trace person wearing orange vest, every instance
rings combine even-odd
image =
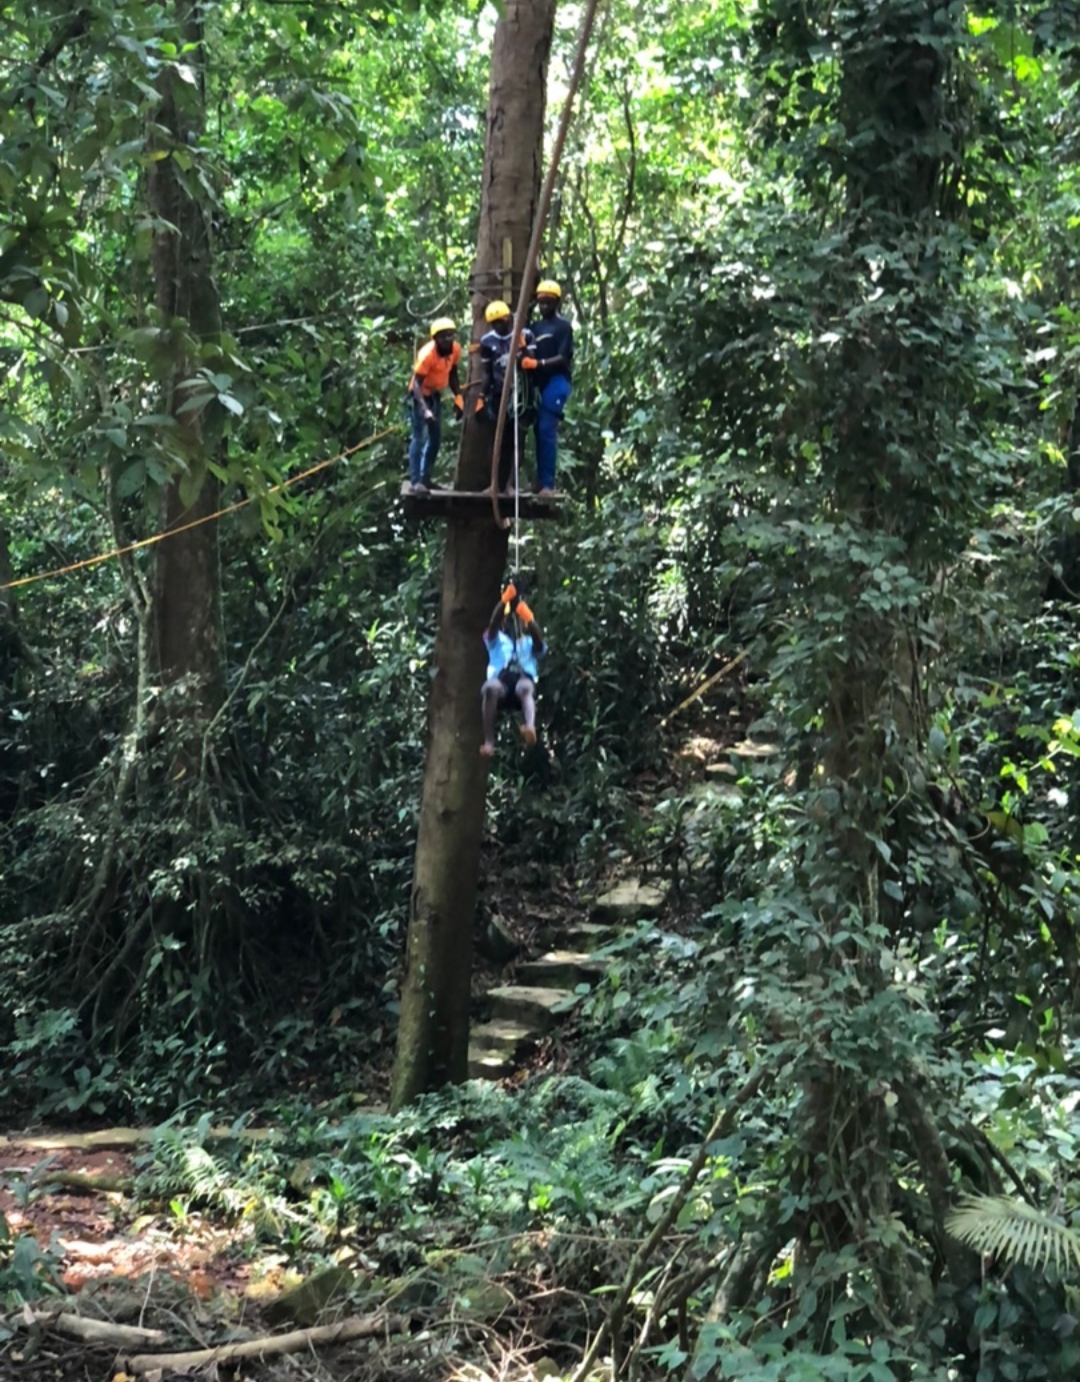
[[[429,489],[434,467],[441,443],[441,393],[448,386],[453,390],[455,411],[460,415],[463,407],[458,370],[462,352],[460,344],[454,338],[456,326],[452,319],[443,317],[431,323],[429,342],[420,350],[415,362],[409,386],[412,432],[409,454],[409,479],[412,492],[425,494]]]

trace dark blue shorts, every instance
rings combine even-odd
[[[522,707],[516,691],[517,683],[525,674],[519,670],[507,667],[501,670],[498,675],[498,679],[505,689],[506,694],[500,703],[502,708],[512,711],[520,711]]]

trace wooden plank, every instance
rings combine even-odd
[[[413,493],[408,482],[403,482],[401,489],[402,508],[406,516],[421,519],[444,519],[450,516],[493,520],[490,496],[482,493],[442,489],[433,489],[425,493]],[[564,496],[558,494],[550,498],[539,498],[532,494],[523,493],[519,500],[519,515],[522,520],[558,520],[563,517],[560,501]],[[511,497],[499,496],[499,508],[502,516],[513,519],[515,502]]]

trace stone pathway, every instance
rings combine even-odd
[[[559,948],[516,965],[513,982],[493,987],[486,996],[491,1006],[491,1020],[473,1027],[470,1035],[469,1078],[501,1079],[511,1075],[543,1035],[547,1034],[578,1001],[582,986],[593,987],[602,979],[609,962],[595,953],[618,936],[622,927],[659,916],[665,901],[665,889],[633,881],[620,883],[598,898],[591,909],[592,920],[575,923],[561,931]]]

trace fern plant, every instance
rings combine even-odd
[[[1045,1270],[1052,1265],[1060,1272],[1074,1265],[1080,1266],[1080,1235],[1057,1217],[1045,1213],[1019,1200],[1006,1196],[975,1196],[966,1198],[946,1220],[946,1229],[956,1238],[980,1253],[1001,1259],[1010,1265],[1023,1264],[1032,1268]]]

